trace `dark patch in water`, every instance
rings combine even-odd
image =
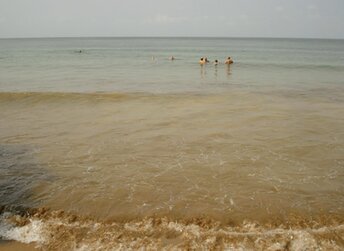
[[[32,193],[31,190],[35,185],[43,181],[52,181],[54,177],[41,167],[33,157],[33,149],[26,145],[20,145],[0,144],[0,156],[1,160],[0,165],[0,196],[1,204],[5,205],[28,206],[36,206],[39,204],[31,200]]]

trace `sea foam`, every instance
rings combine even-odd
[[[244,222],[238,225],[224,225],[219,222],[208,219],[198,218],[186,220],[175,220],[164,217],[152,217],[123,222],[112,221],[102,222],[74,215],[60,211],[52,211],[38,210],[30,215],[28,214],[23,216],[7,212],[2,214],[0,224],[0,238],[18,241],[24,243],[33,243],[44,250],[75,250],[79,251],[98,250],[135,250],[139,249],[158,250],[169,250],[173,249],[184,250],[194,249],[199,250],[288,250],[343,250],[344,225],[340,222],[323,225],[319,221],[307,226],[303,224],[292,226],[282,225],[276,226],[259,224],[252,222]]]
[[[29,219],[27,224],[18,227],[15,223],[11,223],[11,217],[21,217],[19,216],[14,216],[10,214],[3,214],[0,218],[0,238],[8,240],[13,240],[27,244],[30,243],[44,244],[44,224],[41,220],[35,219]]]

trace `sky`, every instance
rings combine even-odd
[[[91,37],[98,36],[102,37],[131,36],[171,36],[204,37],[287,37],[310,38],[344,38],[344,0],[19,0],[0,0],[0,38],[25,37]]]

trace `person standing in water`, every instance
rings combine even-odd
[[[200,63],[201,65],[211,62],[206,58],[208,57],[204,57],[200,58],[199,64]]]
[[[225,62],[225,64],[230,65],[228,64],[233,64],[234,63],[232,59],[230,58],[232,57],[228,57]]]

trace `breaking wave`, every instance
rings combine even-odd
[[[165,217],[150,217],[125,221],[100,221],[90,218],[75,215],[61,211],[55,211],[44,208],[32,209],[13,207],[2,207],[0,221],[0,239],[13,240],[24,243],[33,243],[39,248],[46,250],[133,250],[141,249],[156,250],[281,250],[344,250],[344,223],[337,219],[326,219],[326,223],[321,220],[309,220],[297,219],[284,223],[268,223],[264,224],[244,221],[240,224],[223,223],[209,218],[193,218],[176,220]]]

